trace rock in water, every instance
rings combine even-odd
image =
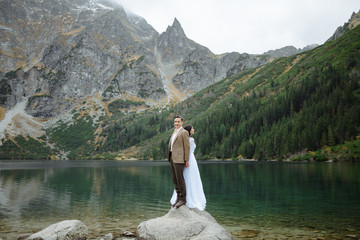
[[[183,206],[177,209],[173,207],[166,215],[140,223],[137,229],[137,238],[141,240],[170,240],[174,239],[178,240],[185,239],[198,240],[205,239],[203,240],[219,239],[223,240],[232,239],[232,236],[222,227],[215,220],[208,212],[195,209],[191,209],[186,206]]]
[[[88,229],[81,221],[77,220],[67,220],[57,223],[53,224],[39,232],[34,234],[30,236],[27,240],[86,240],[89,234]]]

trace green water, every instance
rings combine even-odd
[[[32,233],[42,229],[53,223],[68,219],[79,219],[87,225],[91,233],[91,237],[103,236],[110,232],[117,236],[124,230],[134,231],[140,222],[166,214],[170,208],[169,200],[171,196],[173,187],[167,162],[132,162],[98,161],[0,161],[0,239],[14,239],[21,234]],[[295,232],[299,230],[316,234],[332,234],[337,236],[360,235],[360,163],[298,163],[252,162],[241,163],[227,162],[200,162],[199,167],[207,200],[207,211],[236,238],[236,234],[245,228],[263,232],[284,229]]]

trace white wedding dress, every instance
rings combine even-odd
[[[196,146],[194,138],[189,137],[190,146],[189,167],[185,167],[183,173],[185,181],[186,187],[186,205],[190,208],[196,208],[200,210],[204,210],[206,206],[206,200],[200,175],[196,159],[194,155],[194,151]],[[172,197],[170,201],[173,206],[177,198],[177,194],[175,190],[174,191]]]

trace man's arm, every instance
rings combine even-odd
[[[187,164],[189,159],[190,151],[189,135],[187,131],[185,129],[182,134],[183,138],[182,137],[183,141],[184,155],[184,160],[187,166]]]

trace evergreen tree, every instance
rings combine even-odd
[[[329,126],[328,129],[328,144],[329,146],[333,146],[337,143],[336,142],[335,138],[334,133],[331,126]]]

